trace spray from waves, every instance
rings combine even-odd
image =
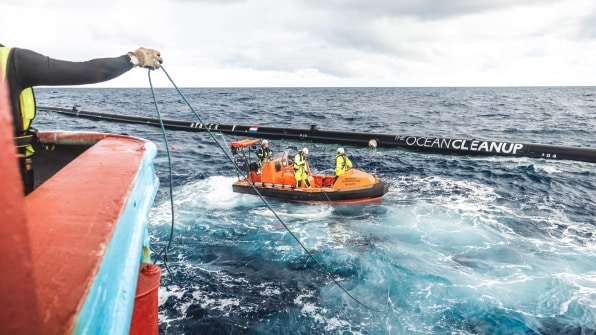
[[[385,329],[402,329],[403,325],[421,325],[408,330],[428,331],[435,332],[439,329],[446,331],[461,329],[461,318],[475,330],[488,329],[495,332],[532,330],[538,332],[550,331],[548,327],[560,327],[569,319],[578,320],[589,329],[596,323],[592,301],[596,294],[596,284],[592,265],[595,259],[593,225],[587,225],[568,214],[565,206],[558,205],[564,195],[552,191],[548,197],[541,196],[553,183],[553,175],[566,173],[547,164],[533,163],[499,168],[491,176],[497,180],[469,179],[447,175],[403,178],[389,181],[396,186],[385,197],[394,205],[376,213],[380,218],[359,225],[358,220],[348,220],[335,225],[344,237],[338,245],[346,246],[351,237],[345,237],[346,232],[357,231],[359,236],[369,241],[372,247],[367,249],[384,261],[372,260],[372,266],[354,265],[349,256],[343,260],[347,266],[365,278],[373,273],[384,273],[383,277],[366,279],[369,288],[382,281],[390,281],[389,301],[398,303],[392,307],[392,316],[386,320]],[[509,184],[517,184],[519,179],[527,180],[524,192],[514,198],[509,196]],[[333,249],[329,241],[317,245],[321,254]],[[422,320],[437,319],[435,327],[425,328]],[[320,316],[326,314],[308,307],[305,311]],[[380,292],[365,291],[361,293],[378,297]],[[494,325],[491,317],[499,318],[501,324]],[[409,306],[400,305],[405,301],[412,302]],[[334,258],[342,258],[335,252]],[[586,169],[579,167],[580,174]],[[341,321],[350,317],[336,318]],[[366,254],[358,257],[366,259]]]
[[[330,309],[321,305],[318,291],[323,287],[331,285],[328,280],[305,255],[286,231],[261,204],[257,197],[237,194],[222,188],[233,183],[233,178],[213,177],[177,188],[175,200],[177,214],[176,225],[177,242],[173,247],[172,273],[166,272],[160,294],[165,298],[160,301],[160,322],[164,328],[175,328],[200,318],[201,329],[210,329],[205,314],[225,316],[234,310],[230,328],[244,328],[264,314],[275,327],[286,327],[289,322],[300,327],[305,317],[320,323],[320,330],[353,329],[348,316],[334,316]],[[367,234],[363,234],[354,228],[364,220],[343,217],[328,204],[309,204],[274,202],[274,206],[303,243],[333,274],[336,278],[354,288],[353,279],[358,280],[361,264],[353,253],[369,252],[372,242]],[[167,207],[157,206],[152,220],[155,226],[167,226],[168,218]],[[362,297],[369,298],[368,291],[362,291]],[[216,199],[204,199],[207,195]],[[153,235],[160,229],[152,229]]]
[[[259,203],[258,198],[248,196],[234,193],[231,186],[236,179],[235,177],[213,176],[206,179],[201,180],[178,187],[174,188],[174,202],[176,212],[180,211],[182,217],[196,209],[213,211],[228,210],[238,207],[249,206],[251,207]],[[169,225],[171,215],[168,203],[162,203],[154,206],[150,216],[150,223],[157,225]]]
[[[387,225],[372,234],[385,236],[376,243],[388,260],[384,266],[391,270],[389,277],[415,283],[411,291],[419,295],[419,299],[408,295],[402,299],[411,301],[413,309],[426,318],[443,318],[452,313],[463,315],[465,320],[475,320],[480,326],[497,331],[526,330],[544,331],[544,324],[564,324],[566,319],[581,320],[581,324],[591,327],[596,324],[593,301],[596,296],[596,284],[593,266],[596,256],[594,252],[594,226],[585,224],[568,215],[565,207],[557,205],[559,194],[553,194],[549,197],[538,196],[540,188],[549,185],[551,175],[564,172],[537,164],[535,168],[523,168],[521,178],[533,178],[535,182],[526,187],[537,190],[522,195],[521,199],[503,197],[503,188],[494,183],[443,176],[435,176],[399,178],[391,181],[400,191],[387,195],[397,199],[398,206],[391,207],[387,214]],[[404,324],[416,324],[417,316],[395,305],[392,310],[402,318],[409,318]],[[504,319],[502,327],[490,326],[486,315],[500,315]],[[428,306],[423,300],[433,296],[433,306]],[[394,293],[389,300],[400,301],[399,294]],[[395,259],[400,266],[392,268],[390,259]],[[536,210],[526,210],[529,202]],[[450,324],[444,324],[441,329],[449,330]],[[410,197],[418,197],[417,201],[410,201]]]
[[[434,175],[393,179],[391,188],[381,204],[354,209],[354,216],[343,216],[326,204],[275,203],[275,207],[304,244],[355,295],[368,298],[377,307],[386,296],[390,308],[387,318],[382,318],[349,308],[339,309],[331,306],[351,305],[323,278],[312,274],[313,269],[295,243],[254,196],[234,194],[229,187],[234,178],[214,177],[181,187],[175,202],[186,209],[178,215],[185,243],[176,246],[179,254],[175,275],[188,279],[185,286],[164,286],[168,299],[159,307],[171,315],[161,315],[164,324],[188,323],[195,319],[205,320],[204,315],[219,315],[226,320],[229,311],[234,310],[234,327],[257,329],[264,323],[250,326],[246,320],[265,314],[269,324],[280,328],[282,324],[303,325],[298,320],[309,319],[323,331],[356,332],[360,329],[381,333],[388,331],[431,333],[457,331],[464,321],[471,333],[487,330],[498,333],[512,330],[541,332],[545,324],[561,325],[569,317],[588,325],[596,323],[592,310],[595,290],[593,235],[580,236],[569,229],[580,231],[580,225],[559,208],[551,209],[551,215],[520,209],[519,199],[505,198],[497,182]],[[522,168],[527,175],[538,180],[536,188],[551,174],[560,172],[539,168]],[[546,207],[546,200],[529,193],[523,199]],[[566,230],[557,235],[554,226],[565,224]],[[295,287],[287,278],[301,278]],[[358,325],[349,322],[354,318],[365,321]],[[585,235],[591,233],[587,227],[583,227]],[[580,242],[589,247],[576,248]],[[203,199],[213,195],[217,200]],[[434,320],[432,327],[426,320]]]
[[[236,178],[230,177],[214,176],[209,178],[176,188],[174,198],[176,213],[176,231],[181,232],[199,229],[212,232],[218,229],[229,229],[229,225],[235,227],[239,225],[249,229],[257,229],[276,236],[276,240],[284,240],[284,244],[276,247],[280,251],[300,252],[285,229],[276,219],[273,213],[263,205],[258,197],[233,193],[230,186]],[[380,205],[373,204],[339,208],[327,203],[291,203],[272,200],[271,204],[276,212],[312,251],[323,250],[327,248],[339,249],[347,245],[365,246],[369,244],[367,237],[360,236],[355,230],[350,228],[351,222],[358,221],[366,222],[378,212]],[[165,203],[153,207],[150,220],[155,235],[170,225],[169,205]],[[185,238],[185,234],[177,239]],[[237,217],[229,214],[236,213]]]
[[[192,208],[202,207],[219,210],[220,209],[228,209],[236,207],[240,204],[251,205],[258,202],[258,198],[253,202],[251,198],[233,192],[231,186],[236,179],[235,177],[213,176],[203,180],[182,186],[178,191],[181,200],[180,205],[183,207],[194,207]]]
[[[593,227],[596,222],[593,217],[576,215],[582,210],[574,208],[591,200],[593,185],[578,182],[571,191],[561,192],[568,185],[561,185],[561,179],[571,184],[585,176],[586,164],[575,162],[565,162],[555,166],[550,162],[542,162],[493,158],[468,160],[468,164],[474,164],[474,171],[482,171],[466,179],[458,174],[429,175],[425,176],[410,175],[390,180],[391,190],[387,195],[391,200],[403,204],[417,204],[417,210],[431,216],[437,213],[460,216],[466,221],[474,224],[491,226],[496,230],[529,238],[557,239],[559,243],[566,240],[582,247],[593,245],[595,235]]]
[[[271,200],[270,204],[277,214],[281,218],[286,222],[299,222],[306,223],[329,217],[333,211],[333,207],[324,203],[320,204],[300,203],[290,203]],[[274,219],[275,215],[267,208],[263,206],[257,207],[250,210],[250,213],[264,217]]]

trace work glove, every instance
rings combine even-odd
[[[160,65],[163,61],[159,51],[152,49],[148,49],[143,47],[139,47],[136,51],[128,53],[131,58],[131,63],[136,66],[152,69],[159,69]]]

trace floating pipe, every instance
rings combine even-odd
[[[480,156],[502,156],[538,158],[552,160],[569,160],[596,163],[596,149],[590,148],[497,141],[487,140],[420,136],[331,131],[321,130],[314,124],[308,129],[268,127],[241,125],[217,124],[162,119],[165,128],[175,130],[198,132],[209,130],[226,134],[249,137],[308,141],[312,142],[387,148],[399,148],[429,153]],[[85,111],[74,108],[70,109],[51,107],[38,107],[37,110],[52,111],[72,116],[112,121],[160,126],[160,119]]]

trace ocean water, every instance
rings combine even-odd
[[[167,131],[173,172],[174,234],[165,267],[163,258],[156,261],[163,271],[159,302],[160,334],[596,334],[596,164],[582,162],[500,157],[475,157],[427,154],[396,149],[374,149],[344,146],[356,168],[375,173],[390,186],[382,201],[355,205],[306,204],[268,201],[283,225],[258,197],[232,193],[231,185],[237,177],[233,166],[208,134]],[[181,90],[204,122],[215,123],[306,128],[315,123],[320,129],[408,135],[471,138],[596,148],[596,87],[537,87],[525,88],[188,88]],[[150,217],[150,233],[154,252],[159,252],[168,244],[171,224],[168,160],[162,132],[154,127],[75,118],[47,112],[39,114],[33,124],[40,130],[75,130],[124,133],[154,140],[159,150],[155,163],[161,185]],[[134,89],[82,88],[41,88],[36,91],[39,105],[112,113],[156,117],[156,108],[149,88]],[[313,171],[331,173],[336,145],[293,141],[269,141],[273,151],[308,147]],[[175,89],[155,89],[159,111],[165,119],[196,120]],[[284,227],[284,223],[316,259],[312,260]],[[221,146],[239,138],[214,134]],[[334,284],[327,272],[342,286]]]

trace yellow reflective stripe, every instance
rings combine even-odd
[[[31,87],[24,89],[21,93],[20,98],[21,110],[21,114],[23,125],[23,130],[28,129],[32,121],[35,116],[35,101],[33,91]]]
[[[22,131],[29,129],[32,121],[35,117],[36,110],[35,105],[35,99],[33,91],[31,87],[30,87],[23,90],[20,95],[20,105],[21,119],[23,127]],[[0,61],[2,80],[5,80],[6,75],[5,75],[7,66],[8,58],[11,48],[9,47],[0,47]],[[28,145],[25,149],[25,155],[26,157],[30,156],[34,154],[34,150],[32,146]]]
[[[6,79],[5,78],[6,66],[9,53],[11,48],[7,47],[0,47],[0,61],[2,80]]]
[[[28,87],[21,92],[20,97],[21,116],[22,120],[23,128],[22,130],[27,130],[35,116],[35,100],[32,88]],[[2,80],[6,79],[5,78],[5,72],[9,54],[11,49],[10,47],[0,47],[0,64],[2,67]]]
[[[21,114],[23,126],[23,130],[28,130],[32,121],[35,117],[36,108],[35,107],[35,100],[33,91],[31,87],[24,89],[21,93],[20,98],[20,102]],[[25,157],[29,157],[35,153],[35,151],[31,145],[30,145],[25,148]]]

